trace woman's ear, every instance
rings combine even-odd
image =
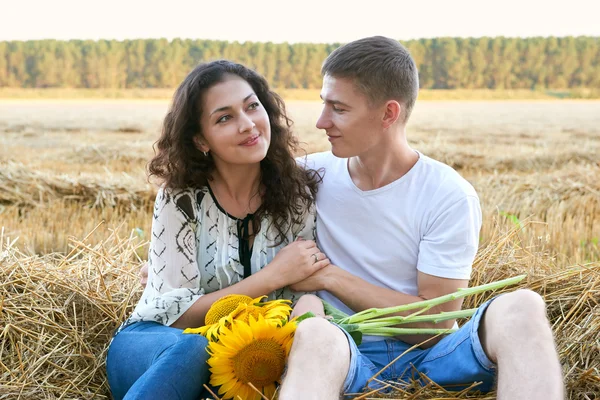
[[[196,135],[195,137],[194,135],[193,141],[196,148],[202,152],[208,152],[210,149],[204,140],[200,135]]]

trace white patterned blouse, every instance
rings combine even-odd
[[[148,283],[132,314],[118,330],[136,321],[155,321],[167,326],[173,323],[201,296],[234,284],[267,265],[284,246],[300,237],[309,240],[315,240],[315,218],[314,205],[306,213],[305,222],[301,225],[294,225],[282,244],[275,246],[273,229],[269,229],[269,220],[265,218],[261,222],[259,232],[250,248],[242,232],[247,231],[252,214],[241,220],[230,215],[221,208],[209,187],[181,189],[160,189],[155,200],[149,256]],[[288,299],[294,301],[302,294],[283,288],[269,295],[270,299]]]

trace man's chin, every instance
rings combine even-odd
[[[335,146],[335,145],[331,147],[331,151],[333,155],[339,158],[349,158],[353,156],[354,156],[354,154],[346,149],[344,149],[340,146]]]

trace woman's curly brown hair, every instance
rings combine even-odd
[[[202,128],[200,123],[202,110],[202,96],[209,88],[223,81],[226,75],[231,74],[237,75],[249,83],[268,114],[271,127],[271,142],[266,156],[261,162],[261,183],[264,188],[261,205],[254,215],[252,231],[256,234],[260,228],[260,221],[267,215],[277,234],[275,241],[279,244],[283,242],[292,224],[302,224],[307,209],[313,205],[320,176],[316,171],[298,166],[293,155],[299,148],[298,140],[293,135],[291,129],[293,122],[288,118],[283,100],[275,93],[270,90],[267,81],[261,76],[245,66],[225,60],[220,60],[198,65],[184,80],[176,90],[172,104],[164,120],[161,136],[155,144],[155,155],[148,164],[149,177],[156,176],[169,189],[207,186],[215,166],[211,156],[203,154],[194,144],[194,137],[202,134]]]

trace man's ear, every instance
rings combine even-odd
[[[194,136],[193,141],[196,148],[202,152],[208,152],[210,149],[202,137],[198,134],[199,135]]]
[[[404,106],[395,100],[390,100],[385,103],[384,108],[384,114],[382,122],[384,129],[388,128],[402,118]]]

